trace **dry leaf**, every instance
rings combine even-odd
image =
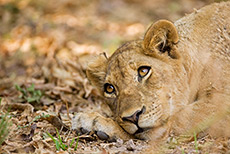
[[[52,115],[47,116],[49,117],[44,117],[41,119],[46,120],[50,123],[55,127],[60,130],[61,129],[64,131],[70,130],[69,127],[64,124],[61,119],[56,116]]]
[[[31,129],[29,134],[22,134],[21,136],[23,141],[27,141],[28,142],[32,141],[32,137],[34,136],[35,128],[36,130],[37,126],[38,125],[34,124],[30,127]]]

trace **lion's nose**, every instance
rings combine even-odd
[[[132,115],[127,117],[123,117],[122,120],[125,121],[129,121],[135,124],[137,124],[139,119],[139,117],[145,110],[144,106],[142,109],[143,110],[138,110]]]

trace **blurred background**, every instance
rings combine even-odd
[[[166,19],[174,21],[188,13],[192,12],[194,8],[198,9],[205,5],[214,2],[213,0],[126,0],[0,0],[0,90],[2,84],[1,79],[7,77],[13,74],[18,76],[23,75],[29,75],[36,70],[33,66],[43,64],[44,58],[56,56],[64,60],[88,54],[100,53],[105,51],[111,53],[120,45],[125,41],[132,40],[142,37],[149,24],[159,19]]]
[[[192,12],[194,8],[198,9],[205,5],[213,2],[213,0],[127,0],[44,0],[0,0],[0,78],[5,77],[10,72],[15,72],[21,74],[25,73],[15,69],[14,65],[16,61],[12,64],[7,62],[13,58],[16,58],[20,65],[28,67],[34,65],[39,57],[56,55],[64,59],[71,57],[97,53],[105,51],[109,53],[113,52],[119,45],[125,41],[132,40],[142,37],[145,30],[151,22],[161,19],[166,19],[174,21],[188,13]],[[8,73],[4,72],[6,69]]]

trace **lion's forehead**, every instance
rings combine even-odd
[[[135,61],[135,59],[134,61],[136,55],[134,51],[133,53],[133,50],[129,50],[124,52],[123,52],[115,56],[111,59],[109,60],[106,74],[108,75],[106,76],[113,76],[118,77],[118,76],[124,78],[132,74],[129,74],[134,70],[136,69],[131,67],[130,68],[130,64]],[[117,78],[119,79],[121,78]]]

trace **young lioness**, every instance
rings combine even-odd
[[[230,48],[230,2],[223,2],[218,4],[213,4],[187,15],[174,23],[166,20],[161,20],[154,23],[150,26],[145,34],[143,39],[129,42],[118,48],[110,58],[100,55],[96,60],[89,64],[87,72],[89,80],[101,91],[114,114],[113,119],[104,117],[97,113],[77,113],[73,120],[73,129],[85,132],[93,131],[102,139],[113,139],[118,137],[124,139],[134,138],[149,139],[153,140],[162,138],[168,134],[169,130],[177,134],[198,132],[205,129],[209,134],[230,136]]]

